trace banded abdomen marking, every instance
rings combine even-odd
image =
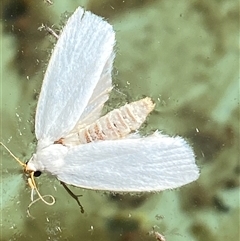
[[[146,119],[149,113],[153,110],[155,105],[149,97],[127,104],[118,109],[113,110],[93,123],[89,125],[75,133],[72,133],[66,136],[66,138],[62,139],[62,144],[67,145],[75,145],[87,143],[99,140],[112,140],[121,138],[129,134],[129,133],[138,129]]]

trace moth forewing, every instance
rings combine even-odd
[[[74,133],[80,129],[81,129],[96,121],[96,120],[100,118],[102,110],[104,103],[108,100],[109,96],[109,94],[113,88],[111,75],[113,62],[115,55],[113,51],[109,59],[107,60],[102,72],[100,78],[98,82],[86,107],[81,115],[80,119],[77,123],[73,130],[72,129],[71,133]]]
[[[55,46],[46,71],[38,101],[35,119],[35,134],[42,147],[47,146],[55,141],[68,134],[74,127],[81,117],[84,117],[84,113],[94,110],[94,105],[88,105],[91,99],[93,94],[97,96],[101,95],[102,89],[111,88],[111,78],[104,79],[110,76],[113,59],[113,49],[115,42],[115,33],[111,25],[100,17],[93,14],[79,7],[68,20]]]
[[[113,140],[122,138],[126,136],[130,133],[139,129],[139,128],[146,119],[149,113],[153,110],[155,105],[149,97],[127,104],[121,107],[110,112],[93,123],[89,125],[84,128],[76,130],[76,133],[71,133],[64,138],[61,139],[62,144],[69,146],[81,144],[102,140]]]

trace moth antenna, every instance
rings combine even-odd
[[[31,198],[32,202],[29,204],[28,208],[28,210],[31,205],[39,200],[42,200],[45,204],[49,205],[53,205],[55,202],[55,198],[51,195],[44,195],[42,196],[38,190],[38,189],[35,182],[34,177],[34,172],[32,172],[31,171],[30,176],[28,179],[28,183],[32,190],[31,194]],[[34,189],[36,191],[39,197],[38,199],[34,200],[33,199],[33,193]],[[51,197],[52,201],[50,202],[47,201],[43,198],[45,197]]]
[[[8,149],[6,145],[1,142],[0,143],[9,153],[21,166],[25,168],[26,166],[26,164],[21,161]]]
[[[35,217],[31,215],[30,210],[30,208],[32,205],[40,200],[44,200],[46,202],[44,199],[44,198],[49,197],[53,200],[51,205],[53,205],[55,202],[55,198],[51,195],[43,195],[43,197],[42,195],[40,199],[40,197],[35,200],[34,200],[28,205],[27,212],[28,216],[29,216],[34,219],[35,219]]]

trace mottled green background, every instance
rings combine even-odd
[[[38,30],[42,23],[46,24],[57,30],[65,20],[64,12],[72,12],[80,5],[108,19],[116,31],[116,60],[114,66],[113,77],[115,88],[112,93],[107,109],[111,109],[145,96],[151,96],[157,104],[155,109],[141,131],[148,133],[158,128],[166,134],[183,136],[193,146],[201,173],[199,180],[182,188],[154,194],[114,196],[98,192],[72,188],[75,193],[84,195],[81,199],[86,214],[81,213],[75,202],[55,179],[42,175],[37,181],[41,194],[52,194],[56,199],[56,204],[50,207],[38,201],[30,210],[35,219],[27,217],[27,207],[30,202],[30,192],[20,166],[1,147],[1,240],[34,240],[38,241],[49,240],[108,240],[125,241],[156,240],[151,233],[152,228],[166,236],[167,241],[191,241],[212,241],[239,240],[239,175],[240,171],[239,154],[239,2],[234,0],[226,1],[209,1],[205,0],[185,1],[128,0],[124,1],[99,0],[86,1],[54,0],[51,6],[45,1],[18,0],[12,1],[8,0],[1,2],[1,139],[20,159],[26,161],[32,156],[36,142],[34,135],[34,113],[43,76],[55,40],[45,32]]]

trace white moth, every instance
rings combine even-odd
[[[179,187],[198,179],[199,171],[195,161],[193,150],[183,138],[164,135],[156,131],[153,135],[143,137],[131,133],[138,129],[155,106],[150,98],[145,98],[112,111],[105,116],[100,117],[103,106],[107,100],[112,87],[111,73],[114,56],[113,49],[115,42],[115,34],[111,25],[101,18],[79,7],[69,19],[58,40],[51,57],[43,82],[37,106],[35,121],[35,133],[38,141],[35,153],[24,167],[25,171],[30,174],[33,186],[36,187],[33,178],[34,172],[46,172],[54,176],[59,180],[64,183],[87,189],[102,190],[117,192],[150,192]]]

